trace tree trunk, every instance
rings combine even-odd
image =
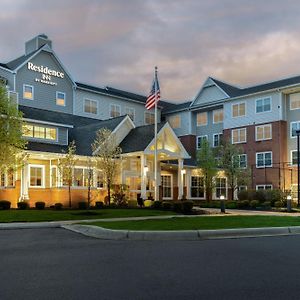
[[[110,180],[108,180],[107,184],[108,196],[107,194],[108,199],[108,203],[110,206],[111,200],[111,193],[110,188],[111,190]]]
[[[69,207],[71,208],[72,207],[71,194],[71,187],[70,183],[68,187],[69,197]]]

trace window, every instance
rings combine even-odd
[[[242,191],[246,191],[247,190],[247,186],[243,185],[239,186],[238,187],[238,192]]]
[[[154,114],[149,112],[145,112],[145,124],[148,125],[154,124],[155,120],[155,116]]]
[[[57,140],[57,129],[52,127],[47,127],[40,125],[35,125],[25,124],[27,125],[23,125],[22,129],[24,138],[25,137],[28,137],[40,139],[55,140]]]
[[[84,112],[86,113],[93,114],[97,114],[98,108],[97,106],[98,102],[93,100],[85,99],[84,102]]]
[[[206,135],[202,136],[198,136],[197,139],[197,149],[201,149],[201,148],[203,144],[203,142],[208,140],[208,136]]]
[[[93,167],[89,167],[84,169],[84,176],[83,174],[84,181],[83,185],[87,187],[90,185],[90,187],[93,187],[94,185],[94,172],[92,168]]]
[[[213,147],[217,147],[221,145],[222,138],[223,134],[221,133],[217,133],[219,134],[214,134],[213,137]]]
[[[196,176],[191,176],[191,197],[194,198],[204,198],[204,177]]]
[[[245,102],[241,102],[243,103],[237,103],[232,105],[232,117],[241,117],[246,115],[246,106]]]
[[[272,190],[273,188],[271,184],[264,184],[260,185],[256,185],[256,190]]]
[[[30,176],[30,187],[44,187],[45,169],[45,167],[41,165],[31,165],[29,166]]]
[[[51,187],[57,187],[58,185],[57,169],[57,167],[56,166],[52,166],[51,169],[50,173],[51,179]]]
[[[300,109],[300,93],[293,93],[295,94],[291,94],[290,97],[290,110]]]
[[[215,178],[216,184],[216,198],[221,198],[219,197],[223,195],[226,199],[226,178]]]
[[[299,130],[300,130],[300,121],[296,121],[298,122],[291,122],[290,125],[290,134],[291,138],[293,138],[297,136],[297,135],[296,131]]]
[[[292,152],[291,150],[291,164],[293,165],[297,165],[298,163],[298,159],[297,150],[293,150]]]
[[[104,188],[104,175],[103,171],[98,171],[97,174],[96,183],[96,187],[99,188]]]
[[[15,174],[13,170],[14,169],[9,169],[8,171],[4,172],[0,172],[0,187],[14,187],[15,180],[14,176]]]
[[[138,171],[139,169],[139,161],[136,159],[131,159],[130,162],[130,170],[133,171]]]
[[[170,175],[163,175],[161,176],[162,190],[162,197],[165,198],[172,198],[172,176]]]
[[[84,177],[83,179],[84,172],[83,168],[75,168],[74,171],[74,180],[73,185],[79,187],[85,186],[84,185]]]
[[[259,99],[256,100],[256,113],[270,112],[271,110],[271,98],[269,97],[265,98]]]
[[[239,168],[246,168],[247,166],[247,154],[241,154],[239,155],[238,156],[238,162]]]
[[[112,118],[119,117],[121,114],[121,107],[119,105],[111,104],[110,107],[110,117]]]
[[[222,123],[223,121],[223,109],[217,109],[219,110],[214,110],[213,113],[213,123]]]
[[[207,125],[207,121],[208,117],[207,116],[207,112],[200,112],[202,113],[197,113],[197,126],[203,126]]]
[[[272,139],[272,125],[270,124],[268,124],[266,125],[257,126],[255,127],[256,131],[256,141],[259,141]]]
[[[180,115],[177,115],[170,117],[168,121],[169,121],[170,124],[173,129],[180,128],[181,126],[181,117]]]
[[[23,85],[23,98],[26,99],[33,100],[34,98],[34,87],[30,85]]]
[[[65,106],[65,104],[66,94],[62,92],[56,92],[56,105],[61,106]]]
[[[125,114],[127,114],[130,118],[133,122],[135,119],[135,110],[134,108],[126,107],[125,107]]]
[[[260,153],[256,153],[256,166],[257,168],[268,167],[272,167],[272,152],[258,152]]]
[[[246,128],[239,128],[241,129],[236,129],[232,130],[232,144],[241,143],[245,143],[246,141]]]

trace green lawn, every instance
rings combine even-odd
[[[106,209],[86,211],[82,210],[63,210],[59,211],[51,210],[18,210],[13,209],[9,210],[0,210],[0,222],[30,222],[49,221],[72,220],[94,219],[109,218],[135,217],[146,216],[174,215],[176,213],[168,211],[163,211],[147,209]]]
[[[112,229],[144,230],[185,230],[218,229],[241,228],[273,227],[296,226],[300,226],[300,217],[278,216],[201,216],[203,217],[177,218],[175,217],[171,219],[154,220],[132,221],[99,222],[93,223],[89,225],[94,225]]]

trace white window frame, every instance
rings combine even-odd
[[[297,166],[297,162],[296,164],[293,164],[293,152],[297,152],[296,153],[299,151],[295,150],[291,150],[290,153],[290,165],[293,166]]]
[[[271,184],[259,184],[257,185],[256,186],[256,190],[260,190],[257,188],[262,187],[263,187],[263,190],[266,190],[266,186],[270,186],[272,188],[267,190],[273,190],[273,185]]]
[[[30,100],[34,100],[34,86],[27,84],[23,84],[23,95],[22,93],[23,99]],[[33,88],[32,89],[32,98],[30,98],[24,97],[25,89],[26,86],[29,87]]]
[[[272,124],[265,124],[263,125],[259,125],[255,126],[255,140],[258,141],[272,140]],[[262,139],[258,139],[257,134],[259,126],[260,127],[262,127],[263,128],[263,137]],[[265,138],[265,131],[264,129],[266,127],[270,127],[270,131],[271,135],[270,138]]]
[[[170,174],[162,173],[161,176],[170,176],[171,178],[171,197],[162,197],[163,200],[173,200],[173,174]],[[163,188],[162,190],[162,195],[163,193]]]
[[[198,127],[207,126],[208,124],[208,112],[198,112],[196,115],[197,128]],[[198,121],[198,114],[206,114],[206,123],[204,124],[199,124]]]
[[[130,117],[128,113],[128,110],[132,110],[133,112],[133,118],[132,120],[134,123],[136,114],[135,112],[135,108],[131,107],[125,107],[125,114],[129,116]]]
[[[217,148],[216,147],[220,146],[220,142],[221,140],[220,136],[224,136],[223,135],[222,131],[221,133],[217,133],[213,134],[213,148]],[[219,145],[217,146],[214,145],[214,140],[215,142],[214,138],[215,136],[219,136]],[[198,146],[198,143],[197,144]]]
[[[29,188],[45,188],[45,165],[33,164],[29,164],[28,167],[28,176],[29,184]],[[41,168],[42,170],[42,176],[41,180],[42,178],[41,186],[32,186],[31,183],[31,168]]]
[[[270,96],[265,97],[259,98],[255,100],[255,113],[257,114],[261,114],[268,113],[272,112],[272,97]],[[257,102],[261,100],[263,100],[263,101],[267,99],[270,99],[270,110],[267,111],[257,112]]]
[[[190,198],[193,199],[204,199],[206,198],[205,187],[204,180],[204,176],[198,175],[190,175],[190,185],[189,190],[190,188],[189,194],[190,192]],[[192,197],[192,191],[191,193],[192,185],[192,177],[199,177],[201,178],[202,176],[203,180],[203,190],[204,188],[203,195],[205,196],[201,197]]]
[[[231,117],[234,118],[238,118],[245,117],[247,114],[247,105],[245,101],[240,101],[242,102],[232,103],[231,106]],[[243,104],[245,105],[245,114],[243,115],[233,116],[233,106],[238,105],[240,105]]]
[[[66,93],[64,92],[56,91],[56,104],[57,106],[61,106],[65,107],[66,105]],[[64,95],[64,104],[63,105],[57,104],[58,94],[59,93]]]
[[[292,133],[292,124],[299,124],[298,128],[299,126],[299,131],[300,129],[300,121],[293,121],[291,122],[290,123],[290,138],[295,139],[293,138],[297,138],[297,135],[293,136]]]
[[[110,106],[110,114],[109,112],[110,118],[115,118],[121,116],[122,112],[121,114],[121,105],[111,103]],[[112,107],[114,107],[118,108],[118,109],[120,113],[120,114],[121,115],[112,117],[111,115],[112,111]]]
[[[17,179],[16,176],[17,178],[17,173],[15,170],[13,173],[13,185],[8,185],[8,179],[9,173],[7,170],[5,171],[0,172],[0,189],[15,188],[15,184]],[[1,185],[1,176],[4,175],[4,185]]]
[[[84,98],[83,105],[83,111],[86,115],[87,114],[94,116],[98,115],[98,110],[99,112],[98,107],[98,101],[96,100],[91,99],[87,98]],[[96,110],[97,110],[95,114],[90,112],[86,112],[85,109],[85,105],[86,101],[95,102],[96,104]]]
[[[247,127],[243,127],[243,128],[232,129],[231,132],[231,136],[232,144],[236,144],[247,143]],[[239,140],[238,142],[234,142],[233,139],[233,131],[238,131]],[[245,130],[245,141],[240,141],[240,132],[241,130]]]
[[[218,176],[214,178],[215,185],[214,198],[216,199],[220,199],[220,197],[217,197],[217,192],[216,179],[225,179],[226,184],[225,185],[225,192],[224,199],[227,199],[228,195],[228,181],[226,177]]]
[[[200,151],[201,147],[198,147],[198,139],[201,138],[206,137],[207,142],[208,140],[208,135],[199,135],[201,136],[197,136],[196,139],[196,147],[198,151],[199,149]]]
[[[56,166],[51,166],[50,169],[50,187],[53,188],[57,188],[59,186],[58,171],[58,167]],[[53,172],[54,168],[56,170],[54,171],[56,175],[56,181],[55,185],[53,185],[52,176]]]
[[[223,123],[224,117],[224,111],[222,107],[221,109],[219,109],[213,110],[213,124],[218,124]],[[223,120],[218,122],[215,122],[215,116],[216,112],[220,112],[218,111],[222,111],[223,115]]]
[[[298,108],[292,108],[291,105],[291,95],[295,94],[299,94],[300,97],[300,93],[293,93],[289,95],[289,108],[291,111],[295,110],[299,110],[300,108],[300,107]]]
[[[147,125],[153,125],[155,123],[155,119],[153,123],[146,123],[146,115],[149,114],[154,116],[154,120],[155,118],[155,114],[151,112],[147,111],[145,111],[144,114],[144,124]]]
[[[238,155],[239,163],[239,168],[242,169],[246,169],[248,165],[248,161],[247,154],[245,153],[241,154]],[[241,162],[240,158],[242,157],[240,156],[245,156],[246,160],[245,158],[246,166],[245,167],[241,167],[240,162]]]
[[[272,151],[265,151],[263,152],[256,152],[256,168],[271,168],[273,165],[273,156]],[[265,163],[265,154],[268,154],[266,153],[271,153],[271,165],[266,166]],[[258,166],[258,154],[264,154],[264,165],[262,166]]]

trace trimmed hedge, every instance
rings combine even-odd
[[[35,202],[35,208],[39,210],[43,210],[45,207],[45,202],[39,201],[37,202]]]
[[[152,208],[155,209],[162,209],[162,201],[154,201],[152,204]]]
[[[0,200],[0,210],[9,210],[11,206],[11,202],[6,200]]]
[[[103,209],[104,207],[104,203],[101,201],[96,201],[95,204],[95,208],[98,209]]]
[[[55,203],[54,205],[54,209],[57,210],[61,210],[63,208],[63,204],[61,203]]]
[[[29,207],[29,203],[27,202],[18,202],[17,205],[18,209],[23,210],[30,208]]]
[[[85,202],[81,201],[83,202],[78,202],[78,209],[83,209],[81,210],[87,209],[88,205],[87,202]]]
[[[165,210],[171,210],[172,208],[172,204],[169,202],[162,202],[162,208]]]

